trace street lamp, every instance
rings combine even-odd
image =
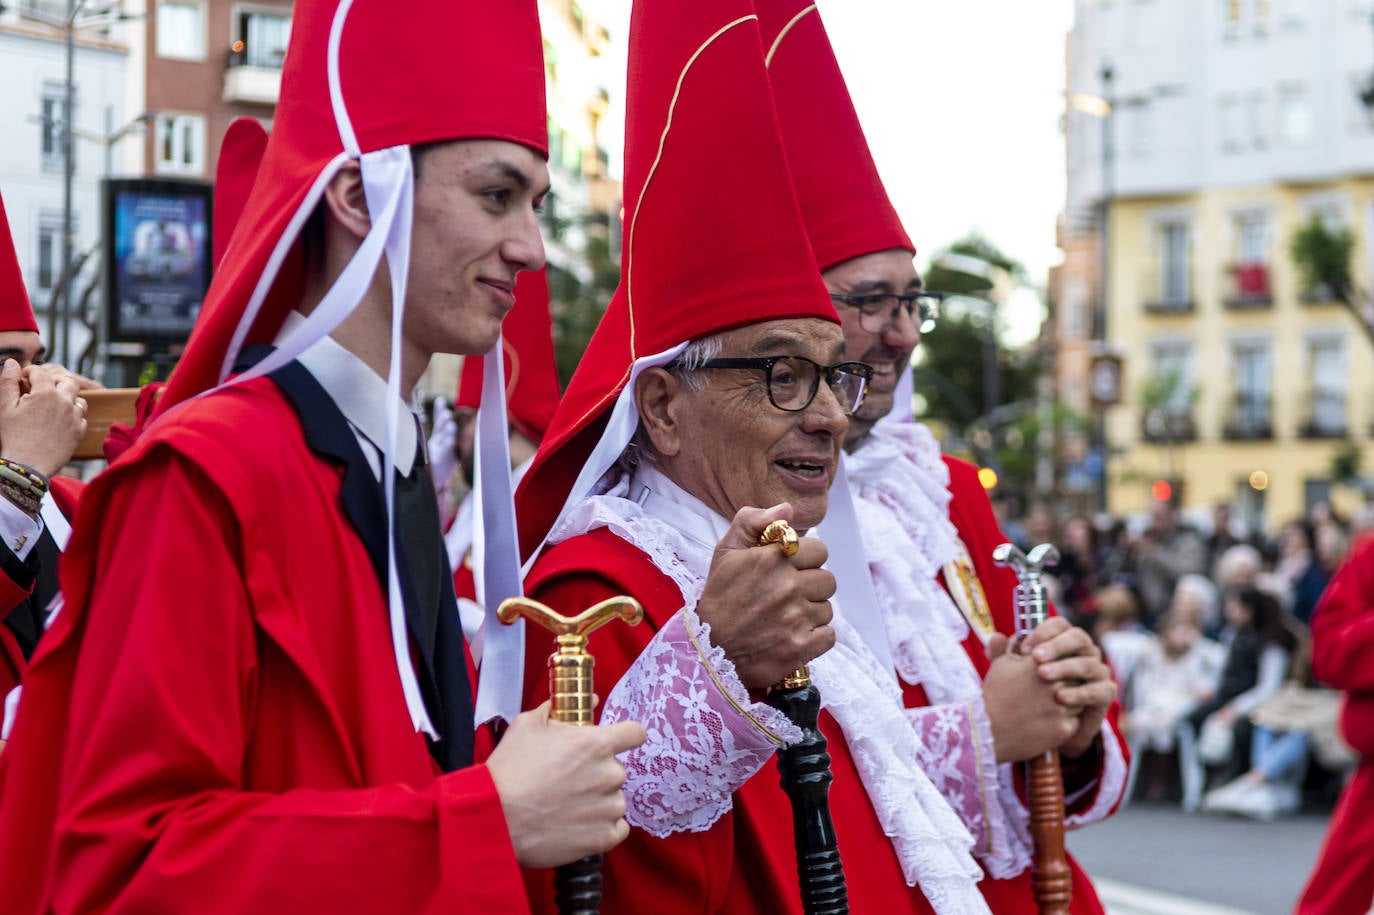
[[[65,92],[62,145],[64,171],[62,232],[60,249],[62,263],[58,288],[61,293],[61,302],[49,302],[49,338],[61,360],[68,361],[70,356],[71,266],[73,254],[73,230],[72,207],[74,172],[73,138],[75,35],[78,30],[109,25],[138,18],[109,6],[86,12],[87,0],[68,0],[67,16],[59,17],[38,9],[21,7],[15,10],[19,17],[42,24],[65,34]],[[62,317],[62,340],[57,342],[59,304]],[[7,11],[7,6],[0,1],[0,13]]]

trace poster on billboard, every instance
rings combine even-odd
[[[105,181],[104,196],[106,284],[110,340],[186,341],[202,306],[211,276],[212,187],[207,183],[160,179],[112,179]]]

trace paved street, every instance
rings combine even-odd
[[[1069,835],[1069,848],[1098,884],[1109,915],[1288,915],[1303,885],[1324,836],[1327,812],[1316,811],[1266,824],[1243,819],[1206,815],[1186,815],[1173,805],[1138,804],[1127,808],[1109,821]]]

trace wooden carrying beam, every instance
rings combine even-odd
[[[98,389],[82,392],[81,396],[87,401],[87,429],[73,453],[72,460],[103,459],[103,444],[112,424],[117,421],[132,425],[135,420],[135,405],[140,392],[139,388],[119,388],[115,389]]]

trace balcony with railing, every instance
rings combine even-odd
[[[1140,289],[1144,309],[1148,314],[1163,315],[1190,314],[1195,311],[1194,291],[1195,285],[1191,266],[1174,266],[1156,263],[1143,272]]]
[[[1344,439],[1348,433],[1348,426],[1346,414],[1346,393],[1341,390],[1312,390],[1304,400],[1306,413],[1299,428],[1299,436],[1306,439]]]
[[[1232,310],[1249,310],[1270,308],[1273,304],[1270,267],[1267,263],[1251,261],[1232,264],[1225,268],[1223,280],[1224,297],[1223,301],[1226,308]]]
[[[275,106],[280,98],[281,74],[290,34],[290,21],[288,16],[261,12],[248,12],[241,14],[238,28],[242,36],[231,45],[225,74],[223,96],[225,102]]]
[[[1236,393],[1230,402],[1223,424],[1223,438],[1232,441],[1249,441],[1268,440],[1273,438],[1272,403],[1268,393],[1242,391]]]
[[[1173,444],[1197,441],[1197,428],[1191,408],[1163,407],[1147,411],[1142,418],[1141,431],[1142,440],[1154,444]]]

